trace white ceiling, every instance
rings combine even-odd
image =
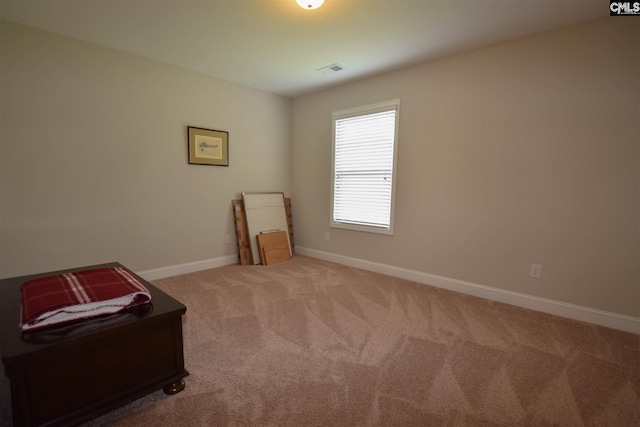
[[[276,94],[294,97],[330,86],[446,56],[602,17],[608,16],[608,2],[604,0],[326,0],[321,8],[313,11],[303,10],[292,0],[0,0],[0,18],[161,61]],[[327,74],[316,70],[336,63],[344,67],[343,71]]]

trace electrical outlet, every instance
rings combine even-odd
[[[531,264],[530,275],[530,277],[537,278],[541,278],[542,269],[542,265],[536,264]]]
[[[324,237],[326,241],[329,241],[330,239],[330,234],[329,232],[325,232],[325,233]]]
[[[232,236],[229,234],[227,234],[225,238],[226,245],[227,244],[231,244],[232,242]]]

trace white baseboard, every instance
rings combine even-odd
[[[190,273],[203,270],[215,268],[238,263],[238,255],[230,255],[227,256],[211,259],[187,263],[137,272],[137,274],[146,280],[155,280],[178,275]]]
[[[365,270],[413,281],[483,298],[559,316],[633,333],[640,334],[640,318],[562,302],[496,288],[455,279],[363,260],[303,247],[296,245],[296,253]]]

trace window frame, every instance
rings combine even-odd
[[[387,235],[394,235],[395,206],[396,190],[398,138],[400,106],[400,99],[394,99],[386,101],[362,106],[336,111],[332,113],[332,135],[331,158],[330,211],[330,228],[334,228],[352,230]],[[336,161],[336,121],[342,119],[362,116],[395,110],[395,119],[393,149],[393,156],[391,176],[392,183],[391,188],[389,223],[389,227],[360,224],[350,222],[336,221],[334,219],[335,189],[336,175],[335,165]]]

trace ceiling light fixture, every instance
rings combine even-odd
[[[296,1],[300,7],[307,10],[311,10],[319,8],[324,2],[324,0],[296,0]]]

